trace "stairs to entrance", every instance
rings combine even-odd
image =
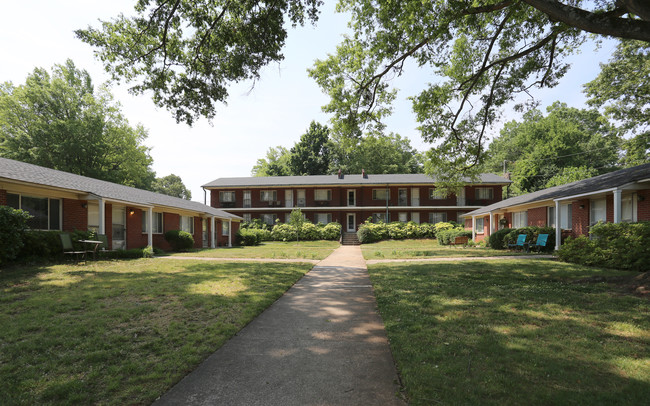
[[[342,235],[342,239],[341,244],[344,245],[360,245],[358,238],[356,233],[348,232],[344,232]]]

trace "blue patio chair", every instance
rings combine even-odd
[[[524,250],[526,247],[526,242],[525,242],[527,235],[525,234],[519,234],[517,240],[515,244],[508,244],[508,248],[511,249],[519,249]]]
[[[530,246],[530,250],[535,250],[540,251],[547,246],[548,238],[549,234],[539,234],[535,244],[534,244]]]

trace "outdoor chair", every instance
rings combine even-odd
[[[83,250],[75,250],[71,239],[70,235],[66,233],[59,234],[62,245],[64,255],[74,255],[77,261],[81,255],[85,259],[87,251]]]
[[[104,234],[97,234],[97,239],[98,241],[102,241],[102,243],[99,247],[99,251],[105,251],[109,250],[108,247],[108,239],[106,235]]]
[[[508,244],[508,248],[511,249],[519,249],[524,250],[526,247],[526,242],[525,242],[527,235],[525,234],[519,234],[517,240],[515,244]]]
[[[550,235],[546,234],[539,234],[535,244],[534,244],[530,246],[530,250],[535,250],[540,251],[547,246],[548,236]]]

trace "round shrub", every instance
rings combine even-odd
[[[468,237],[471,239],[472,235],[471,231],[458,228],[454,228],[452,229],[443,230],[438,233],[438,243],[441,245],[449,245],[454,241],[456,237]]]
[[[320,228],[320,239],[325,240],[338,240],[340,237],[342,228],[341,224],[336,222],[332,222]]]
[[[235,238],[235,244],[243,246],[256,246],[260,244],[262,240],[262,236],[260,230],[254,229],[250,229],[242,228],[236,233]]]
[[[488,245],[493,249],[503,249],[508,248],[504,241],[504,238],[510,233],[511,229],[509,228],[505,228],[495,232],[489,236]]]
[[[23,246],[23,241],[25,233],[27,229],[27,220],[33,216],[22,210],[17,210],[7,206],[0,206],[0,263],[15,259]]]
[[[165,240],[169,243],[174,251],[180,251],[187,250],[191,249],[194,245],[194,241],[193,236],[189,233],[184,231],[178,230],[168,230],[164,235]]]

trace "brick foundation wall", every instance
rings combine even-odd
[[[62,215],[63,219],[62,230],[65,231],[71,232],[75,230],[87,230],[88,226],[87,219],[88,221],[87,206],[85,208],[81,205],[88,205],[86,200],[77,200],[64,198],[62,201]]]
[[[533,208],[528,210],[527,213],[528,222],[528,226],[534,226],[543,227],[547,225],[547,207],[540,207],[538,208]]]

